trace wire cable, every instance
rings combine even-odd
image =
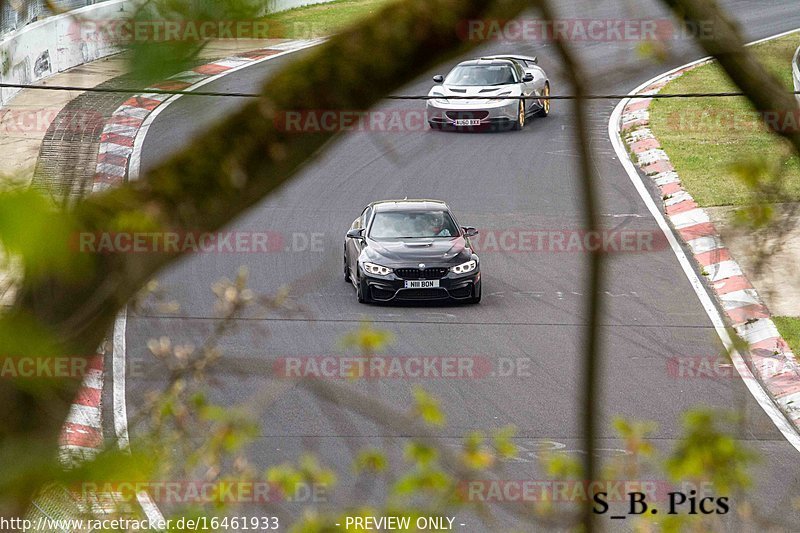
[[[42,90],[104,93],[140,95],[144,94],[218,97],[259,98],[265,95],[258,93],[172,90],[153,88],[149,87],[141,88],[82,87],[78,86],[17,84],[12,83],[0,83],[0,88],[8,88]],[[652,99],[691,98],[742,97],[747,95],[742,92],[708,92],[704,93],[667,93],[645,94],[595,94],[585,95],[583,99],[590,100]],[[397,100],[428,100],[432,99],[447,100],[507,100],[511,99],[524,100],[575,100],[576,95],[522,96],[507,96],[500,98],[496,96],[462,96],[396,95],[389,95],[384,99]],[[794,91],[789,94],[800,95],[800,91]]]

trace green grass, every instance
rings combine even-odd
[[[650,108],[651,128],[673,163],[686,188],[701,206],[742,205],[752,203],[747,187],[732,171],[731,165],[744,160],[765,157],[783,177],[785,200],[800,201],[800,160],[796,157],[785,159],[792,151],[788,142],[769,132],[762,121],[758,120],[749,103],[743,98],[689,98],[655,100]],[[714,63],[694,69],[669,84],[661,93],[717,92],[738,90],[719,66]],[[777,76],[787,88],[792,88],[791,61],[794,52],[800,43],[800,35],[795,34],[758,45],[752,48],[765,67]]]
[[[266,19],[279,30],[280,36],[271,31],[272,36],[279,36],[289,38],[315,38],[329,35],[339,32],[363,18],[370,16],[385,6],[398,0],[337,0],[329,3],[297,8],[270,15]]]
[[[800,318],[796,317],[772,317],[773,322],[775,323],[781,335],[788,343],[793,353],[800,356]]]

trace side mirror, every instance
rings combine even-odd
[[[356,229],[351,229],[347,232],[346,237],[348,238],[363,239],[364,228],[358,228]]]
[[[532,73],[528,72],[524,74],[523,81],[524,82],[530,82],[534,80],[534,77]]]
[[[433,81],[437,83],[443,83],[444,79],[444,76],[442,75],[437,75],[433,76]]]
[[[463,232],[464,230],[464,235],[467,237],[473,237],[477,235],[479,233],[477,229],[473,227],[465,226],[467,227],[462,227]]]

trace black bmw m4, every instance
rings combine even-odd
[[[344,279],[355,286],[359,302],[366,303],[405,300],[453,300],[477,304],[481,299],[480,261],[468,239],[478,234],[476,228],[459,226],[448,206],[443,202],[432,200],[389,200],[370,203],[353,222],[346,236],[344,247]]]

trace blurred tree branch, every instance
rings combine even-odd
[[[598,419],[601,415],[598,381],[600,377],[600,359],[599,340],[600,314],[602,309],[603,265],[603,252],[596,248],[591,252],[586,267],[587,271],[586,282],[588,298],[586,302],[587,325],[583,341],[582,364],[578,366],[580,373],[578,377],[582,387],[581,424],[584,454],[583,459],[583,479],[590,483],[598,479],[599,468],[596,463],[594,450]],[[556,39],[554,44],[564,64],[564,71],[575,96],[572,101],[574,116],[575,148],[579,155],[579,180],[581,187],[581,201],[584,217],[584,229],[589,233],[598,233],[600,228],[596,179],[590,153],[591,147],[590,130],[588,120],[587,101],[583,98],[586,94],[587,76],[579,58],[565,41]],[[590,494],[587,501],[582,507],[581,519],[583,532],[590,533],[594,530],[593,502]],[[557,16],[549,0],[535,0],[534,4],[538,7],[547,21],[557,20]]]
[[[278,130],[275,119],[282,110],[366,110],[390,92],[444,59],[479,44],[462,38],[458,32],[459,22],[484,18],[512,19],[527,4],[521,0],[411,0],[391,5],[355,28],[337,36],[302,60],[295,61],[266,84],[261,97],[195,139],[191,144],[137,182],[81,201],[71,214],[79,232],[191,232],[214,231],[227,224],[291,178],[334,134],[293,134]],[[93,254],[86,269],[87,254],[74,254],[75,263],[81,262],[85,275],[76,280],[63,274],[69,267],[26,275],[13,308],[2,317],[0,326],[11,332],[21,324],[37,324],[52,340],[52,354],[92,354],[108,332],[117,311],[150,279],[163,268],[179,259],[179,254]],[[17,380],[0,380],[0,397],[5,413],[0,432],[0,458],[6,464],[16,464],[22,477],[27,462],[33,472],[45,473],[42,457],[55,459],[59,430],[78,385],[77,378],[50,384],[37,383],[35,392]],[[38,481],[18,479],[17,486],[26,488],[3,514],[20,515]],[[0,338],[3,353],[9,353],[10,339]],[[35,349],[32,338],[25,338],[28,349]],[[13,345],[15,353],[25,352],[25,346]]]

